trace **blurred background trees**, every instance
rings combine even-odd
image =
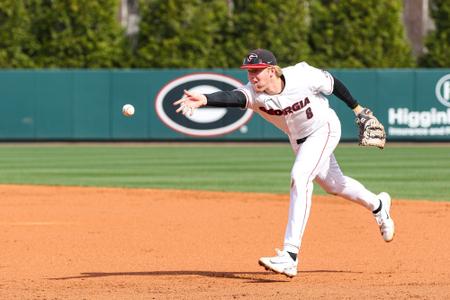
[[[186,0],[182,1],[174,0],[166,0],[162,1],[140,1],[141,15],[137,46],[134,52],[136,56],[131,60],[134,67],[172,67],[176,68],[185,67],[194,67],[202,68],[223,66],[225,62],[222,58],[219,47],[223,42],[223,33],[225,29],[227,14],[227,2],[222,0]]]
[[[226,52],[227,61],[227,66],[232,67],[239,67],[243,59],[250,49],[263,48],[267,48],[274,52],[280,65],[284,66],[298,62],[310,56],[310,49],[308,43],[309,19],[309,9],[306,1],[290,0],[278,1],[280,0],[256,0],[252,1],[240,0],[229,1],[230,16],[229,19],[232,26],[227,34],[226,42],[223,47]]]
[[[324,67],[411,67],[415,65],[410,47],[407,41],[401,17],[402,11],[401,1],[383,0],[341,1],[318,0],[311,2],[311,17],[312,23],[309,37],[313,55],[310,59],[312,63]]]
[[[430,9],[432,18],[434,19],[435,26],[435,30],[431,31],[425,43],[426,47],[425,55],[420,58],[420,65],[424,67],[450,67],[450,1],[446,0],[432,0]]]
[[[414,24],[405,29],[404,10],[404,0],[193,0],[0,0],[0,68],[237,68],[248,50],[259,47],[272,49],[282,67],[304,60],[321,67],[356,68],[450,67],[450,0],[419,0],[428,4],[434,27],[425,39],[423,50],[411,47],[410,28],[414,28]]]
[[[31,17],[24,5],[23,1],[13,0],[0,0],[0,67],[7,68],[29,68],[36,67],[36,65],[32,58],[32,57],[36,52],[38,45],[31,31]]]
[[[31,67],[40,68],[62,67],[67,68],[101,68],[126,66],[125,54],[127,50],[123,29],[117,21],[117,0],[0,0],[0,30],[1,34],[0,49],[0,67],[7,68],[27,68]]]
[[[29,0],[24,1],[29,12],[32,25],[31,32],[38,44],[36,51],[33,55],[33,59],[38,67],[53,67],[86,68],[111,67],[120,66],[123,59],[125,48],[123,30],[117,20],[117,0],[111,0]]]

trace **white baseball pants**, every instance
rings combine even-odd
[[[378,207],[379,201],[376,195],[368,190],[359,182],[349,177],[344,176],[335,158],[333,152],[339,142],[341,134],[341,127],[340,122],[334,111],[330,108],[330,117],[328,122],[312,134],[302,144],[297,145],[295,141],[291,141],[296,157],[291,173],[290,205],[288,221],[285,234],[284,245],[284,250],[294,253],[298,253],[301,245],[302,238],[310,213],[313,184],[313,179],[328,193],[337,195],[360,204],[372,211]]]

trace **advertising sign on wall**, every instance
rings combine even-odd
[[[0,104],[4,112],[0,120],[0,140],[40,140],[175,141],[203,140],[208,141],[287,141],[286,135],[259,115],[249,110],[234,108],[208,107],[199,109],[193,116],[187,117],[177,113],[173,102],[182,97],[184,90],[208,93],[219,91],[232,90],[247,82],[247,73],[241,70],[209,69],[148,69],[141,70],[0,70]],[[373,110],[386,129],[388,141],[450,141],[450,69],[345,69],[332,70],[332,74],[342,81],[361,104]],[[356,141],[358,136],[353,113],[344,102],[331,95],[329,103],[336,111],[342,123],[342,141]],[[125,103],[131,103],[137,111],[132,117],[123,117],[122,108]]]
[[[424,93],[427,99],[417,99],[413,105],[408,107],[404,106],[392,107],[388,108],[388,125],[387,132],[389,137],[425,137],[439,139],[439,137],[450,136],[450,74],[446,74],[438,79],[435,83],[434,89],[427,88],[435,93]]]

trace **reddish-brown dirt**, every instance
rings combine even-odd
[[[448,299],[450,292],[450,203],[393,200],[392,214],[397,224],[396,237],[392,243],[383,242],[371,213],[359,206],[337,197],[314,197],[310,220],[304,237],[298,276],[292,279],[266,271],[257,264],[259,256],[274,254],[273,248],[282,244],[288,208],[288,195],[164,190],[21,186],[0,186],[0,299],[184,299],[188,298],[229,299],[236,298],[309,299],[313,298],[332,299]]]

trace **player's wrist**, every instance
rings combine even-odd
[[[206,95],[202,94],[201,100],[202,106],[206,106],[208,102],[207,97]]]
[[[364,107],[362,107],[362,106],[358,104],[354,109],[353,107],[353,111],[356,116],[361,113],[364,109]]]

